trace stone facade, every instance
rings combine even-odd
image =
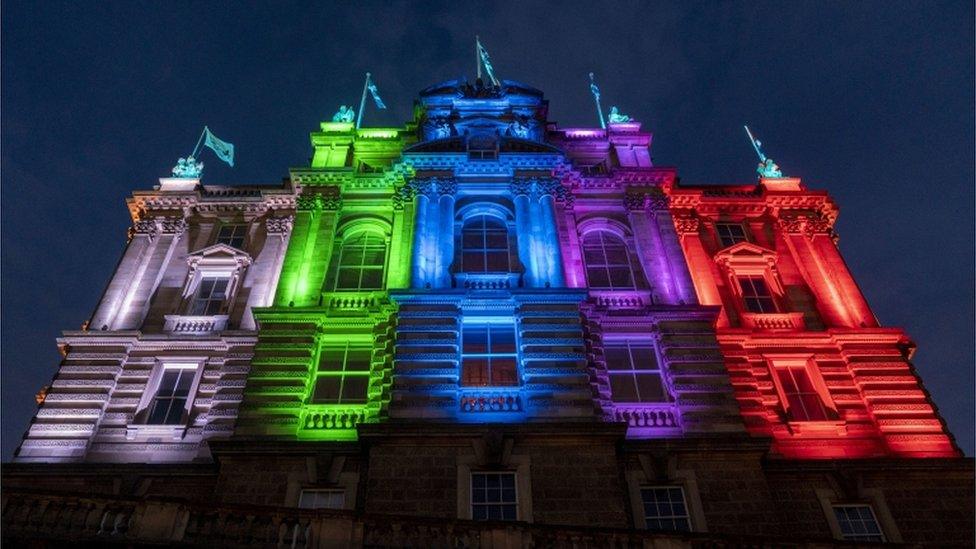
[[[136,193],[127,201],[134,223],[126,251],[90,322],[59,339],[64,359],[13,462],[3,467],[3,542],[55,547],[67,540],[101,544],[280,547],[752,546],[824,547],[891,542],[935,546],[973,542],[973,461],[962,456],[910,363],[913,344],[900,329],[879,326],[838,253],[832,228],[838,209],[827,195],[788,177],[723,187],[681,185],[675,169],[652,165],[651,134],[634,121],[597,128],[561,128],[548,119],[548,103],[539,90],[509,80],[496,85],[455,80],[422,90],[412,121],[399,128],[356,128],[352,123],[326,122],[311,134],[312,158],[278,187],[213,187],[188,179],[163,179],[155,190]]]

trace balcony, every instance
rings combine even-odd
[[[306,439],[354,440],[356,436],[356,426],[361,423],[367,423],[372,420],[373,412],[367,409],[365,405],[310,405],[303,410],[300,421],[299,436]]]
[[[169,333],[185,335],[207,335],[222,331],[227,329],[228,319],[228,315],[197,316],[183,315],[165,315],[164,331]]]
[[[463,390],[459,398],[460,412],[465,413],[519,412],[523,409],[521,397],[518,389],[485,389],[483,390]]]
[[[654,303],[650,291],[627,290],[591,290],[590,295],[599,307],[615,310],[626,309],[641,309]]]
[[[616,421],[628,423],[628,438],[643,438],[651,436],[664,436],[681,434],[681,428],[673,403],[642,403],[638,404],[620,404],[614,406],[613,414]]]
[[[743,327],[749,328],[754,330],[771,331],[801,331],[805,329],[805,324],[803,318],[803,313],[798,312],[786,313],[753,313],[745,312],[741,314]]]

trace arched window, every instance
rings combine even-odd
[[[465,220],[461,233],[462,270],[466,273],[506,273],[511,271],[507,225],[502,220],[490,215],[476,215]]]
[[[348,236],[342,241],[339,253],[338,269],[335,286],[335,290],[367,290],[382,289],[383,285],[386,256],[386,240],[383,235],[369,231],[363,231]]]
[[[595,289],[635,289],[635,279],[625,242],[617,235],[608,231],[599,230],[586,233],[582,243],[588,286]]]

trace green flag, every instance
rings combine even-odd
[[[234,163],[234,144],[223,141],[218,138],[207,128],[205,128],[205,141],[204,145],[212,149],[218,158],[226,162],[233,168]]]

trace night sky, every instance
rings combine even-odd
[[[364,72],[371,71],[389,111],[367,110],[364,125],[400,125],[409,118],[415,93],[433,83],[475,73],[474,36],[479,33],[500,77],[522,81],[546,92],[551,118],[564,126],[597,125],[586,73],[595,71],[606,108],[614,104],[655,133],[652,154],[657,165],[676,166],[684,183],[750,183],[757,161],[741,127],[748,122],[787,175],[801,177],[809,187],[828,189],[840,205],[840,247],[882,325],[904,327],[920,346],[914,363],[965,453],[973,455],[974,337],[974,16],[972,0],[957,2],[648,3],[556,2],[343,3],[356,9],[269,2],[262,7],[220,2],[5,2],[2,11],[2,122],[2,458],[9,459],[35,411],[34,393],[49,382],[59,362],[55,339],[63,329],[78,329],[91,314],[123,250],[129,219],[123,200],[133,189],[149,189],[194,145],[204,123],[237,148],[237,164],[232,170],[206,152],[206,184],[279,183],[289,168],[308,164],[308,135],[340,105],[358,102]]]

